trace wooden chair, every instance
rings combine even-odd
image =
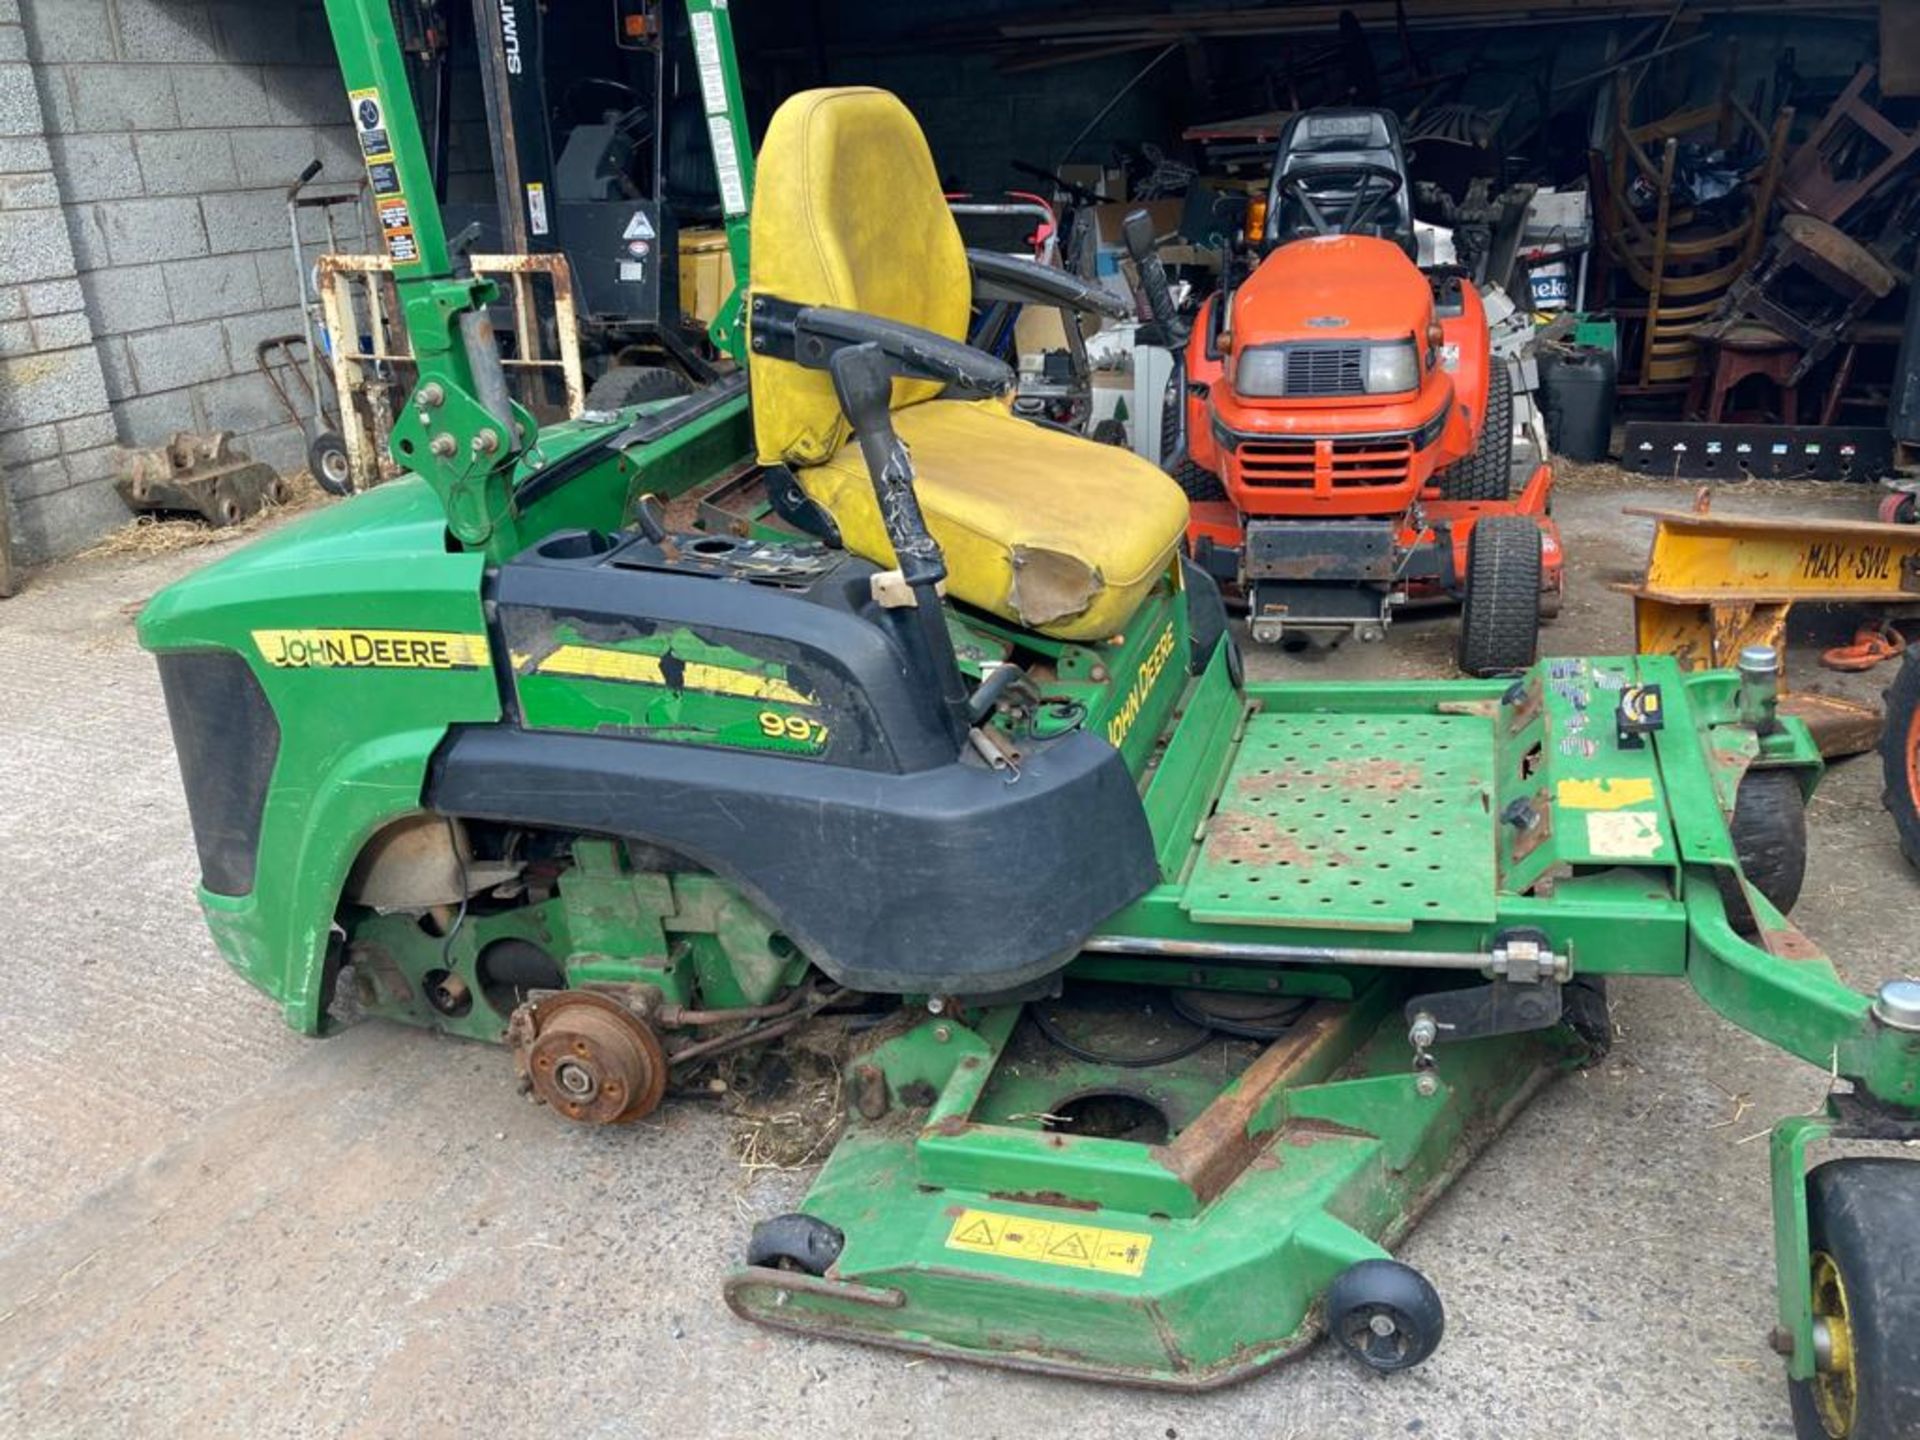
[[[1757,323],[1797,346],[1801,353],[1789,381],[1795,385],[1840,342],[1842,332],[1865,316],[1868,310],[1895,290],[1896,276],[1874,254],[1827,222],[1805,213],[1784,216],[1758,267],[1734,281],[1717,317],[1701,329],[1703,339]],[[1790,281],[1796,275],[1815,283],[1800,287],[1798,299]],[[1812,290],[1825,293],[1825,305],[1803,298]]]
[[[1746,321],[1709,334],[1703,331],[1697,339],[1703,354],[1691,381],[1686,409],[1690,417],[1717,424],[1728,418],[1728,403],[1737,388],[1748,379],[1760,377],[1774,384],[1777,400],[1772,416],[1782,425],[1798,424],[1798,369],[1805,353],[1796,342],[1758,322]],[[1765,421],[1769,414],[1738,412],[1732,418]]]
[[[1787,161],[1780,182],[1781,201],[1790,208],[1834,224],[1920,151],[1920,126],[1910,133],[1889,122],[1864,95],[1876,72],[1874,65],[1864,65],[1822,118],[1815,130]]]
[[[1623,354],[1622,392],[1643,393],[1690,389],[1702,362],[1695,332],[1718,311],[1725,294],[1759,255],[1793,112],[1786,108],[1766,127],[1732,92],[1733,72],[1730,63],[1719,100],[1637,126],[1627,124],[1632,90],[1624,72],[1617,80],[1614,135],[1603,182],[1594,185],[1603,246],[1615,285],[1615,315],[1637,328],[1637,340]],[[1739,220],[1718,229],[1696,221],[1691,209],[1675,204],[1674,183],[1681,140],[1709,132],[1716,146],[1728,149],[1750,135],[1763,146],[1763,158],[1749,177]],[[1645,182],[1657,202],[1650,220],[1635,212],[1631,192],[1636,177]]]

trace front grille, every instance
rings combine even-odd
[[[1414,448],[1407,438],[1365,437],[1350,439],[1301,439],[1244,441],[1234,453],[1242,483],[1251,487],[1292,489],[1351,489],[1400,486],[1407,482]]]
[[[162,653],[157,660],[205,888],[216,895],[239,896],[252,892],[265,802],[280,743],[279,726],[270,704],[243,657],[228,649]]]
[[[1297,346],[1287,350],[1285,366],[1285,390],[1288,398],[1359,395],[1363,393],[1364,349],[1357,346]]]

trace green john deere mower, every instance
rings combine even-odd
[[[846,1032],[848,1125],[799,1212],[757,1226],[725,1296],[749,1320],[971,1360],[1139,1384],[1200,1389],[1252,1375],[1327,1333],[1373,1368],[1413,1366],[1441,1340],[1441,1297],[1388,1250],[1540,1084],[1607,1045],[1606,975],[1684,978],[1715,1011],[1839,1078],[1823,1113],[1776,1126],[1773,1159],[1781,1350],[1803,1436],[1913,1435],[1920,1292],[1882,1272],[1911,1259],[1920,1169],[1891,1159],[1806,1160],[1815,1140],[1920,1138],[1920,995],[1904,981],[1857,994],[1787,920],[1819,758],[1802,727],[1777,713],[1770,655],[1730,672],[1684,673],[1664,657],[1549,660],[1510,680],[1248,685],[1212,583],[1179,555],[1186,503],[1172,481],[1129,454],[1012,417],[1005,367],[962,344],[973,281],[921,134],[899,101],[859,88],[796,95],[749,151],[725,3],[689,4],[741,294],[714,327],[740,368],[700,394],[543,428],[509,400],[484,315],[492,289],[451,264],[385,0],[328,0],[371,183],[403,195],[387,238],[421,377],[392,433],[410,475],[280,529],[161,593],[140,620],[161,670],[202,866],[201,902],[222,953],[303,1031],[320,1034],[341,991],[369,1013],[505,1045],[531,1093],[577,1123],[632,1121],[715,1058],[822,1025]],[[1055,292],[1000,263],[991,284]]]

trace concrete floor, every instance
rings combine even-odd
[[[1791,1435],[1780,1368],[1763,1343],[1773,1304],[1763,1131],[1820,1098],[1824,1077],[1717,1021],[1681,987],[1647,981],[1618,988],[1621,1042],[1606,1066],[1550,1088],[1432,1212],[1403,1251],[1436,1282],[1449,1308],[1446,1344],[1418,1371],[1379,1379],[1321,1347],[1299,1362],[1219,1395],[1182,1399],[1032,1378],[762,1331],[732,1318],[717,1291],[753,1220],[799,1198],[805,1175],[742,1176],[720,1115],[682,1103],[629,1130],[582,1134],[517,1097],[502,1053],[376,1023],[305,1042],[216,958],[193,902],[194,858],[153,667],[135,646],[130,620],[145,596],[208,555],[70,564],[0,606],[0,869],[8,881],[0,935],[0,1435],[656,1435],[1257,1435],[1266,1440],[1672,1437],[1719,1440]],[[1838,765],[1814,806],[1812,872],[1797,918],[1863,986],[1910,965],[1920,897],[1879,806],[1875,760]],[[1620,651],[1628,643],[1628,602],[1603,588],[1645,554],[1646,522],[1621,520],[1622,505],[1684,501],[1683,492],[1590,488],[1562,493],[1558,508],[1578,577],[1547,647],[1556,653]],[[1407,622],[1387,642],[1309,661],[1259,654],[1255,673],[1282,675],[1448,674],[1451,619]],[[1721,507],[1868,515],[1877,492],[1807,487],[1804,491],[1723,496]],[[1827,678],[1797,656],[1802,681]]]

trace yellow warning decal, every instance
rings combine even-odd
[[[1647,777],[1611,777],[1594,779],[1561,779],[1557,786],[1557,802],[1562,808],[1601,811],[1623,809],[1633,805],[1651,803],[1655,795],[1654,781]]]
[[[633,651],[569,644],[565,644],[540,659],[535,673],[605,680],[664,687],[669,685],[662,657]],[[684,662],[673,660],[676,671],[672,688],[812,706],[817,699],[780,679],[744,670],[700,662]]]
[[[278,668],[392,668],[440,670],[485,668],[491,662],[485,634],[437,631],[350,629],[314,629],[292,630],[265,629],[252,631],[252,637],[264,661]]]
[[[1131,1276],[1143,1274],[1152,1239],[1150,1235],[1058,1221],[1042,1221],[967,1208],[954,1221],[945,1244],[950,1249]]]

